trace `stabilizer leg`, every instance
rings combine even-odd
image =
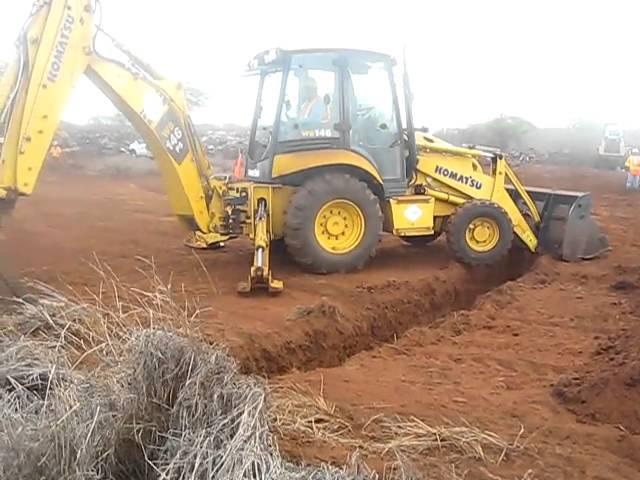
[[[284,288],[283,282],[273,278],[270,265],[270,250],[272,236],[270,218],[267,200],[261,197],[258,201],[258,206],[254,221],[254,259],[247,282],[240,283],[237,288],[238,293],[243,294],[249,294],[258,289],[267,289],[270,294],[278,294],[282,292]]]

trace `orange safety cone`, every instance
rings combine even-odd
[[[245,177],[245,162],[241,151],[239,148],[238,152],[238,156],[234,163],[233,174],[233,180],[239,180]]]

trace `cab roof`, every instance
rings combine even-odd
[[[390,55],[380,52],[370,50],[343,48],[320,48],[298,49],[290,50],[275,48],[258,53],[249,63],[248,68],[249,71],[254,71],[273,68],[283,65],[286,60],[291,57],[297,55],[304,55],[322,53],[341,53],[347,56],[359,58],[363,60],[379,61],[388,62],[395,66],[395,59]]]
[[[357,55],[380,59],[381,60],[393,60],[392,56],[381,52],[363,49],[339,48],[312,48],[308,49],[280,50],[288,55],[320,53],[343,53],[346,55]]]

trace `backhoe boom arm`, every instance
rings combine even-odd
[[[0,198],[10,200],[32,193],[70,95],[80,77],[85,74],[113,103],[127,118],[144,139],[159,166],[173,212],[210,244],[227,240],[225,232],[215,231],[222,222],[224,182],[213,179],[213,173],[188,114],[185,96],[181,85],[167,81],[123,49],[124,62],[103,57],[95,51],[95,37],[101,32],[95,21],[96,4],[89,0],[38,0],[17,42],[17,55],[0,84],[0,104],[4,142],[1,152],[0,177]]]

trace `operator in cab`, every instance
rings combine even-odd
[[[290,88],[298,91],[291,96],[297,97],[295,116],[290,116],[288,112],[291,107],[287,99],[286,110],[283,114],[283,123],[280,128],[280,139],[285,140],[296,140],[302,137],[316,137],[331,136],[331,108],[327,100],[328,94],[323,98],[319,93],[318,82],[306,70],[296,74],[297,82],[289,81]]]
[[[637,148],[633,148],[625,163],[624,167],[627,173],[626,186],[626,190],[640,190],[640,150]]]
[[[300,99],[298,109],[298,120],[303,124],[313,127],[317,127],[329,121],[330,117],[329,107],[318,93],[318,87],[317,82],[313,77],[306,75],[301,79],[300,92]]]

